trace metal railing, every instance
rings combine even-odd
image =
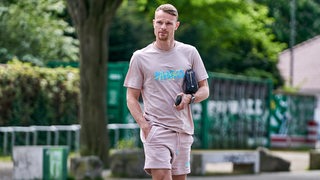
[[[80,135],[80,131],[81,126],[78,124],[73,125],[62,125],[40,126],[16,126],[0,127],[0,135],[2,135],[2,151],[3,155],[7,155],[10,150],[16,145],[17,137],[19,135],[24,135],[23,140],[24,141],[23,145],[35,145],[33,146],[39,145],[39,132],[46,132],[46,145],[59,145],[59,141],[61,137],[61,132],[67,132],[66,138],[66,142],[69,147],[73,146],[75,151],[79,151]],[[113,138],[114,142],[118,142],[120,139],[120,129],[129,130],[135,130],[139,129],[139,125],[131,123],[133,124],[107,124],[108,129],[114,131],[114,136]],[[135,134],[138,136],[138,133]]]

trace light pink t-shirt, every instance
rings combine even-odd
[[[195,47],[176,41],[175,42],[175,47],[168,51],[163,51],[157,48],[154,44],[150,44],[146,47],[134,53],[131,59],[129,68],[124,82],[124,86],[141,90],[144,110],[144,117],[152,123],[168,128],[177,132],[183,132],[189,134],[194,134],[194,128],[190,106],[180,111],[175,109],[174,104],[177,94],[183,92],[182,86],[185,72],[188,69],[192,68],[196,73],[198,81],[199,81],[209,78],[201,58]]]

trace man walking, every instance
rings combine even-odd
[[[207,79],[208,75],[201,58],[196,48],[175,40],[174,35],[180,24],[178,20],[178,11],[172,4],[163,4],[156,9],[153,24],[155,37],[155,41],[144,48],[135,52],[131,59],[129,68],[125,79],[124,86],[127,87],[127,105],[131,114],[141,129],[141,139],[143,143],[145,155],[145,171],[152,175],[152,179],[177,180],[185,180],[190,170],[190,160],[191,146],[193,142],[194,125],[192,117],[190,104],[203,101],[209,96],[209,91]],[[197,92],[193,94],[184,94],[182,86],[186,70],[192,68],[196,73],[199,88]],[[183,96],[180,105],[175,105],[175,99],[179,95]],[[140,95],[142,95],[143,107],[143,111],[139,102]]]

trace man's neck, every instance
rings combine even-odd
[[[175,45],[175,41],[173,40],[164,41],[156,40],[156,42],[154,44],[157,48],[161,50],[168,51],[172,49]]]

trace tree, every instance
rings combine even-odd
[[[78,61],[78,40],[69,35],[74,33],[74,28],[61,18],[60,17],[65,11],[65,5],[63,1],[59,0],[22,0],[24,1],[16,0],[2,0],[0,3],[0,63],[5,63],[15,57],[20,60],[30,62],[37,65],[43,65],[49,61]]]
[[[72,18],[80,44],[80,122],[81,126],[80,135],[80,151],[81,155],[98,155],[105,165],[108,165],[108,149],[109,151],[108,142],[109,140],[106,125],[108,121],[105,116],[107,114],[106,109],[106,101],[105,89],[107,84],[106,80],[108,56],[108,46],[109,28],[116,11],[123,0],[67,0],[68,9]]]
[[[296,39],[295,44],[299,44],[300,43],[316,36],[320,34],[320,19],[317,17],[320,17],[320,0],[296,0],[295,17],[296,17],[295,38]],[[290,36],[290,0],[281,1],[277,0],[254,0],[258,3],[263,4],[267,6],[269,10],[268,12],[268,16],[274,18],[274,22],[270,26],[275,36],[278,41],[286,43],[289,48]]]
[[[146,16],[139,8],[139,4],[135,1],[125,1],[118,10],[115,17],[110,30],[109,53],[110,51],[109,61],[115,62],[116,61],[128,61],[131,57],[134,51],[143,47],[152,41],[154,37],[153,32],[152,21],[148,18]]]

